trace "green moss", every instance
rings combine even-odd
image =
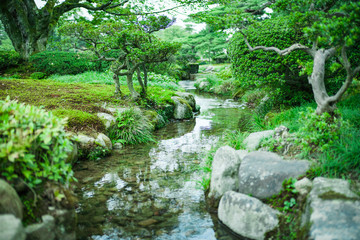
[[[67,125],[67,127],[73,131],[81,131],[91,128],[89,129],[94,129],[101,132],[104,132],[105,128],[104,124],[103,123],[100,118],[95,115],[83,111],[71,109],[57,109],[53,111],[54,115],[64,118],[68,118]]]

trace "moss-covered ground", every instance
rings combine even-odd
[[[128,96],[129,92],[126,86],[122,86],[121,90],[125,96],[120,99],[114,95],[114,85],[104,84],[71,83],[64,83],[52,80],[15,79],[0,79],[0,99],[4,99],[8,96],[13,100],[37,106],[42,106],[47,110],[51,110],[57,117],[68,117],[67,129],[74,131],[87,131],[89,130],[104,131],[104,127],[101,121],[95,114],[99,112],[108,112],[103,105],[121,107],[138,105],[140,107],[151,109],[159,109],[163,106],[172,102],[171,97],[175,95],[175,91],[166,90],[156,86],[148,86],[148,98],[139,100],[138,102],[134,102]]]

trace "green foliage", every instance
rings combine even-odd
[[[350,128],[342,130],[338,140],[331,143],[325,151],[320,155],[318,163],[314,169],[313,174],[316,176],[323,176],[335,178],[347,178],[353,179],[360,180],[360,140],[359,142],[360,134],[360,129],[354,129]]]
[[[35,72],[31,74],[30,77],[30,78],[35,79],[42,79],[46,78],[46,74],[42,72]]]
[[[96,69],[96,64],[90,61],[94,58],[90,54],[82,53],[69,52],[51,51],[43,51],[45,52],[38,53],[31,56],[29,61],[33,64],[34,67],[37,72],[43,72],[48,75],[57,74],[61,75],[82,73],[87,71]]]
[[[250,52],[245,43],[243,35],[239,34],[235,34],[231,40],[230,44],[229,53],[231,59],[235,79],[238,87],[248,90],[261,88],[268,92],[270,97],[278,104],[298,104],[312,99],[312,92],[306,76],[300,76],[301,67],[300,69],[297,61],[307,62],[310,58],[304,53],[299,51],[282,57],[278,56],[275,52],[258,51]],[[304,40],[302,35],[294,29],[283,27],[289,25],[289,21],[286,17],[278,19],[267,19],[250,26],[244,31],[248,36],[250,44],[254,46],[262,45],[263,46],[275,46],[281,49],[285,48],[296,42],[303,42]]]
[[[246,148],[246,146],[243,141],[244,141],[249,134],[248,132],[234,131],[226,131],[224,134],[224,145],[227,145],[237,150]]]
[[[17,52],[13,51],[0,51],[0,70],[5,70],[5,69],[18,66],[22,61],[20,56]]]
[[[317,115],[312,108],[308,108],[306,112],[300,112],[300,123],[302,127],[299,130],[296,134],[299,143],[302,147],[302,149],[305,154],[309,154],[315,150],[322,152],[329,148],[329,145],[332,144],[339,139],[340,129],[348,126],[349,125],[339,117],[333,116],[327,113],[321,115]],[[341,115],[337,110],[336,114]]]
[[[44,180],[51,180],[65,184],[74,179],[70,164],[65,163],[67,156],[67,152],[71,151],[72,145],[70,141],[65,137],[64,126],[66,120],[55,117],[51,112],[47,112],[40,108],[28,105],[18,103],[7,98],[5,101],[0,101],[0,161],[1,175],[8,180],[20,178],[31,186],[39,184]]]
[[[89,152],[88,156],[85,157],[89,159],[90,160],[99,160],[97,159],[102,158],[107,156],[112,152],[109,149],[101,147],[102,146],[98,146],[96,147]]]
[[[109,131],[109,135],[110,139],[114,142],[119,142],[123,144],[136,144],[149,142],[153,142],[155,141],[150,130],[151,130],[151,126],[148,120],[142,113],[139,109],[135,108],[130,108],[120,112],[120,110],[117,114],[116,123],[111,127]]]

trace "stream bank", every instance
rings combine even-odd
[[[79,198],[77,235],[78,239],[238,239],[218,225],[216,217],[208,213],[203,190],[197,187],[196,181],[200,181],[202,176],[196,171],[198,167],[211,147],[216,144],[225,129],[235,130],[237,126],[237,116],[244,106],[229,99],[215,98],[208,95],[195,94],[196,103],[201,106],[201,112],[195,119],[171,123],[165,127],[155,132],[157,143],[130,146],[116,151],[110,157],[96,161],[79,163],[75,168],[76,177],[79,181],[76,192]],[[187,91],[194,92],[193,82],[187,81],[179,82]]]

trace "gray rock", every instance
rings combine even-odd
[[[55,239],[55,220],[53,216],[49,215],[46,215],[42,216],[42,223],[34,224],[30,225],[26,228],[27,240],[51,240]]]
[[[203,90],[209,86],[211,84],[209,82],[205,80],[206,81],[201,81],[199,84],[199,89],[202,90]]]
[[[269,130],[265,131],[252,133],[244,140],[244,144],[245,143],[247,147],[245,148],[248,149],[249,151],[253,151],[259,148],[261,140],[264,138],[270,137],[270,136],[274,135],[275,130]]]
[[[0,214],[12,214],[17,218],[22,219],[23,217],[23,208],[22,203],[17,193],[11,185],[10,185],[5,181],[1,179],[0,180]]]
[[[171,97],[171,99],[175,102],[174,117],[174,118],[179,120],[184,119],[189,119],[193,117],[193,114],[192,109],[188,103],[187,102],[187,101],[182,98],[175,96]]]
[[[97,113],[97,116],[101,119],[104,124],[106,128],[106,129],[111,128],[109,127],[116,123],[116,119],[113,115],[105,113]]]
[[[282,188],[282,184],[285,179],[295,178],[306,173],[309,168],[309,162],[304,160],[284,160],[276,154],[271,152],[262,152],[258,151],[256,152],[252,152],[246,155],[243,160],[239,169],[239,193],[250,194],[257,198],[264,199],[279,193]]]
[[[239,167],[241,162],[240,154],[232,148],[228,146],[224,146],[217,150],[212,163],[212,170],[210,186],[210,190],[209,197],[216,199],[218,199],[226,192],[230,190],[237,190],[239,186],[239,181],[237,176]]]
[[[194,95],[190,93],[184,92],[176,92],[176,96],[177,95],[186,100],[194,112],[196,111],[196,103]]]
[[[99,133],[97,136],[96,140],[95,138],[95,143],[101,146],[102,147],[109,149],[112,149],[112,143],[109,137],[102,133]]]
[[[26,234],[20,219],[16,218],[14,215],[10,214],[3,214],[5,215],[0,215],[0,240],[25,240],[26,236]]]
[[[312,182],[307,178],[304,178],[300,180],[295,183],[295,188],[299,193],[301,195],[307,195],[311,190],[312,186]]]
[[[113,148],[117,150],[122,149],[123,145],[120,143],[114,143]]]
[[[53,209],[50,213],[55,219],[55,233],[56,239],[67,240],[75,240],[76,238],[75,228],[76,228],[76,216],[75,210],[64,210],[66,209],[59,210]]]
[[[279,222],[277,215],[281,214],[280,213],[266,205],[257,199],[243,194],[232,191],[227,191],[223,196],[220,201],[218,212],[218,216],[221,221],[232,230],[241,236],[253,239],[264,239],[267,232],[271,231],[277,227]]]
[[[89,149],[89,147],[95,143],[95,138],[88,136],[84,134],[81,133],[76,136],[76,140],[79,142],[81,150],[82,149]]]
[[[313,187],[307,199],[305,215],[303,213],[303,227],[307,227],[310,226],[308,239],[323,239],[352,240],[359,239],[360,233],[360,201],[359,196],[352,192],[347,181],[339,179],[328,179],[320,177],[313,180]]]

